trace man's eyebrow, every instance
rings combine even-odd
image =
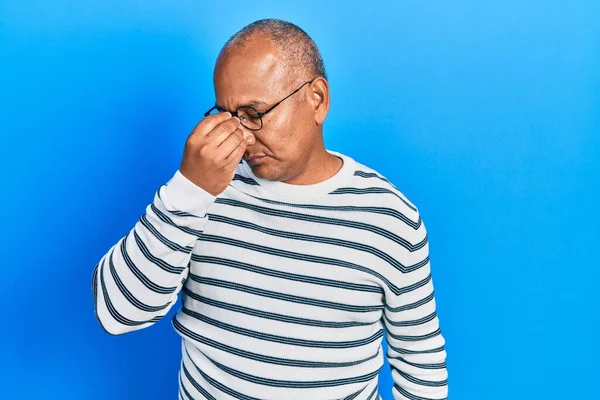
[[[246,104],[244,105],[246,106],[263,106],[268,104],[260,100],[254,100]]]
[[[258,106],[265,106],[268,104],[267,103],[260,100],[254,100],[239,106],[237,107],[249,106],[253,107]],[[225,108],[226,107],[219,106],[221,105],[216,104],[217,109],[225,111],[230,111]]]

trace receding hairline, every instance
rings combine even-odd
[[[299,75],[302,79],[310,80],[320,75],[327,80],[326,73],[322,57],[314,41],[304,30],[290,22],[278,19],[262,19],[254,22],[246,26],[229,38],[221,50],[217,59],[217,63],[237,50],[241,50],[251,45],[255,45],[261,41],[267,40],[274,45],[278,58],[284,68],[285,74],[288,78],[297,80]]]

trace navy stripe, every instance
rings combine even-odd
[[[347,187],[345,188],[340,188],[330,193],[334,195],[343,194],[355,194],[359,195],[370,194],[390,194],[396,197],[404,203],[409,208],[416,212],[417,208],[411,204],[399,195],[391,190],[379,187],[359,188]]]
[[[434,331],[423,335],[398,335],[388,330],[387,332],[389,336],[397,340],[402,341],[421,341],[433,338],[441,335],[441,330],[442,329],[438,328]]]
[[[361,230],[368,231],[388,239],[413,252],[425,246],[427,242],[427,234],[419,243],[413,244],[405,239],[391,232],[380,227],[360,222],[350,221],[333,218],[305,214],[289,211],[284,211],[255,205],[231,199],[223,198],[218,198],[215,203],[224,204],[233,207],[247,209],[261,214],[297,220],[329,225],[341,226]],[[418,218],[421,219],[420,215]]]
[[[376,394],[378,390],[378,385],[376,385],[376,386],[371,393],[367,399],[367,400],[371,400],[372,397]],[[379,398],[379,395],[377,394],[377,398]],[[375,400],[377,400],[376,398]]]
[[[404,363],[412,366],[417,368],[426,369],[443,369],[447,367],[446,362],[438,363],[432,363],[422,364],[410,362],[402,357],[398,356],[396,357],[388,356],[388,360],[398,360]]]
[[[160,320],[161,316],[155,316],[149,320],[143,321],[134,321],[127,318],[120,314],[113,305],[109,297],[104,279],[104,271],[103,273],[104,261],[100,265],[100,287],[102,291],[104,299],[105,304],[107,309],[114,320],[123,325],[130,326],[139,326],[150,322],[154,323]]]
[[[397,313],[395,312],[400,312],[409,310],[417,308],[433,300],[434,298],[434,292],[432,291],[429,295],[415,302],[397,307],[391,307],[388,305],[385,306],[387,311]]]
[[[129,236],[126,236],[122,241],[120,248],[122,256],[126,264],[134,275],[149,289],[157,293],[162,294],[170,294],[174,292],[178,287],[165,287],[158,285],[153,282],[145,275],[139,270],[128,254],[126,247],[126,241]]]
[[[397,353],[402,354],[412,355],[423,354],[429,354],[438,353],[444,351],[445,351],[445,347],[441,346],[436,348],[421,350],[410,350],[401,348],[394,346],[388,339],[388,347]]]
[[[386,183],[398,193],[397,193],[402,199],[405,204],[415,211],[417,210],[408,200],[404,195],[391,181],[384,177],[374,172],[368,172],[356,170],[353,176],[356,176],[368,179],[371,178],[375,178],[380,180]]]
[[[189,372],[189,371],[183,363],[182,363],[181,367],[185,375],[194,388],[204,396],[210,400],[218,400],[208,392],[197,382],[194,379]]]
[[[161,234],[152,224],[147,218],[146,214],[143,214],[140,219],[141,224],[156,238],[168,248],[174,251],[177,251],[189,254],[193,251],[193,246],[182,246],[177,243],[170,240]]]
[[[161,211],[152,203],[150,206],[151,209],[158,218],[164,222],[178,229],[183,232],[197,237],[201,235],[203,231],[193,229],[174,222],[165,214]]]
[[[183,307],[182,312],[200,321],[220,329],[225,330],[243,336],[265,341],[295,346],[316,348],[337,349],[347,349],[367,345],[379,339],[383,336],[383,331],[380,330],[369,337],[362,339],[350,341],[333,342],[329,341],[319,341],[298,339],[260,332],[225,323],[211,318]]]
[[[187,399],[190,400],[199,400],[193,398],[186,388],[182,378],[181,375],[181,373],[183,373],[183,369],[184,367],[182,363],[181,367],[180,367],[182,372],[180,373],[179,379],[180,385],[180,389],[181,389],[179,394],[182,398],[181,393],[182,390],[186,396]]]
[[[368,385],[367,385],[360,390],[344,398],[343,400],[352,400],[359,396],[360,394],[364,392],[364,391]]]
[[[431,400],[431,398],[426,398],[419,396],[413,394],[407,391],[407,390],[396,384],[394,384],[393,388],[399,393],[410,400]],[[440,400],[447,400],[447,397],[443,397],[445,398],[439,399]]]
[[[332,287],[355,291],[375,293],[379,293],[383,294],[383,289],[379,286],[373,286],[340,281],[312,276],[302,275],[265,268],[239,261],[215,257],[199,255],[192,255],[192,261],[200,263],[220,265],[252,272],[262,275],[274,277],[292,281],[307,283],[323,286]]]
[[[412,376],[400,370],[396,371],[404,378],[411,383],[423,386],[432,387],[442,387],[447,385],[447,380],[437,381],[433,381],[423,380]]]
[[[152,306],[145,304],[137,299],[127,288],[118,275],[113,262],[113,252],[111,252],[109,256],[108,265],[109,263],[109,269],[112,277],[120,291],[127,300],[134,306],[140,310],[145,312],[154,313],[162,310],[166,308],[168,304],[161,306]]]
[[[307,204],[302,204],[285,202],[268,199],[251,195],[249,196],[259,201],[269,204],[277,205],[296,208],[317,210],[334,212],[359,212],[386,215],[393,217],[408,225],[412,228],[416,230],[420,227],[423,221],[419,218],[416,222],[411,219],[402,213],[395,209],[383,207],[357,206],[342,206]]]
[[[201,219],[205,217],[206,216],[202,216],[186,212],[185,211],[169,209],[165,204],[161,196],[161,190],[163,186],[168,186],[166,185],[167,184],[163,185],[157,190],[156,195],[161,202],[162,205],[168,213],[172,214],[179,217],[188,218]]]
[[[401,272],[406,273],[411,272],[425,265],[429,262],[429,255],[423,260],[410,266],[406,266],[402,264],[393,257],[382,251],[372,246],[364,244],[332,237],[317,236],[273,229],[264,227],[253,223],[231,218],[221,215],[213,215],[211,214],[209,218],[214,222],[218,222],[231,225],[238,227],[256,231],[273,236],[302,241],[326,244],[353,249],[371,254],[385,261]]]
[[[359,313],[378,312],[383,309],[383,305],[355,305],[335,302],[324,300],[315,299],[267,290],[245,285],[239,283],[212,278],[204,277],[190,273],[188,278],[198,283],[218,287],[239,291],[259,296],[295,303],[339,310]]]
[[[357,170],[354,172],[354,176],[356,176],[364,178],[376,178],[391,185],[391,182],[387,179],[377,174],[372,172],[368,172]]]
[[[324,381],[301,381],[279,380],[259,377],[259,376],[248,374],[221,364],[205,355],[206,358],[214,365],[221,370],[232,376],[236,377],[243,380],[257,384],[274,387],[299,388],[305,389],[308,388],[313,388],[332,387],[371,381],[375,377],[378,375],[382,367],[365,375],[348,378]]]
[[[259,186],[259,183],[255,181],[255,180],[251,178],[245,177],[239,174],[235,174],[232,180],[233,181],[240,181],[249,185],[255,186]]]
[[[176,314],[172,320],[174,328],[182,335],[190,339],[213,348],[229,353],[236,356],[255,361],[271,364],[291,367],[312,368],[339,368],[350,367],[362,364],[371,360],[379,356],[379,348],[377,353],[366,358],[348,362],[320,362],[300,360],[280,358],[276,357],[268,356],[239,349],[240,348],[228,346],[222,343],[203,336],[185,327],[178,319]]]
[[[201,237],[202,241],[218,243],[229,245],[239,248],[243,248],[262,253],[298,260],[305,262],[312,262],[318,264],[330,265],[357,270],[374,276],[380,280],[396,295],[406,293],[425,285],[431,280],[430,274],[422,280],[416,283],[403,288],[399,288],[377,271],[355,264],[337,259],[311,255],[302,253],[298,253],[259,245],[225,237],[206,234]]]
[[[157,266],[163,270],[169,273],[176,274],[181,274],[185,267],[181,267],[172,265],[168,263],[162,259],[157,257],[153,255],[140,237],[134,229],[133,235],[140,251],[150,263]]]
[[[314,320],[283,315],[259,310],[251,308],[233,304],[221,302],[210,298],[201,296],[191,291],[185,286],[182,291],[190,298],[207,305],[256,317],[294,324],[328,328],[345,328],[359,326],[370,326],[378,321],[368,322],[349,321],[343,322],[333,322]]]
[[[229,395],[238,399],[245,400],[263,400],[260,399],[244,395],[228,387],[217,381],[209,376],[195,365],[193,366],[199,374],[203,377],[206,382],[218,390]],[[188,375],[190,380],[194,381],[193,380],[190,375]],[[186,349],[187,356],[190,358],[189,354]],[[186,373],[189,374],[189,372]]]
[[[432,321],[437,315],[434,310],[432,313],[419,319],[413,320],[407,320],[395,321],[391,320],[384,314],[384,318],[386,323],[392,326],[396,327],[400,327],[417,326]]]
[[[182,211],[176,210],[170,210],[169,212],[174,215],[179,217],[186,218],[196,218],[200,219],[204,217],[203,216],[199,216],[194,214]]]

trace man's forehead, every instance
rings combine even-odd
[[[231,107],[236,108],[240,106],[262,106],[266,105],[273,90],[269,90],[270,85],[265,85],[259,80],[253,82],[246,77],[241,77],[237,78],[233,77],[229,83],[227,80],[215,83],[215,94],[217,99],[218,105],[224,108]]]
[[[220,106],[237,107],[245,105],[256,106],[264,106],[269,104],[275,98],[285,91],[285,80],[281,78],[281,73],[275,70],[265,71],[258,71],[252,68],[235,70],[228,68],[215,73],[215,94]]]

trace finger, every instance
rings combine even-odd
[[[227,158],[227,162],[231,167],[235,167],[241,160],[246,150],[248,143],[244,140],[242,140],[238,146],[231,152]]]
[[[216,150],[219,155],[224,159],[228,157],[242,142],[245,142],[243,135],[243,132],[239,129],[237,129],[226,138]]]
[[[232,117],[215,127],[207,136],[210,140],[211,145],[218,147],[228,139],[230,135],[238,129],[240,125],[239,119]]]
[[[250,145],[255,144],[256,140],[256,139],[253,133],[248,132],[245,130],[244,129],[243,134],[244,138],[248,145]]]
[[[206,117],[197,124],[192,133],[192,135],[198,135],[205,136],[209,134],[213,129],[229,119],[231,119],[231,113],[227,112],[218,112],[220,113],[210,115]]]

